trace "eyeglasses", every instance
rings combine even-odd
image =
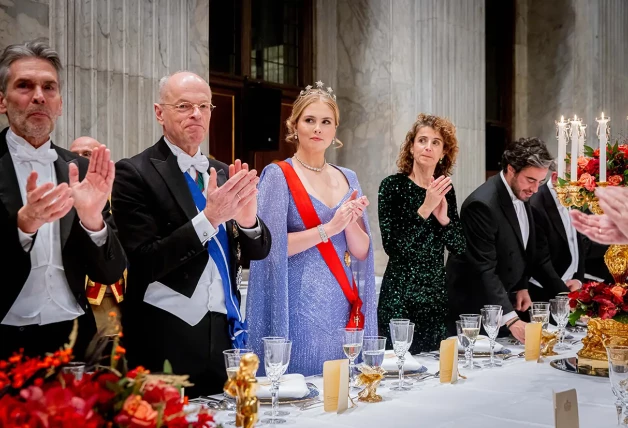
[[[175,108],[175,111],[182,113],[191,113],[197,106],[201,113],[213,111],[216,107],[210,103],[195,104],[187,102],[183,102],[178,104],[167,104],[163,103],[159,105],[166,106],[170,106]]]

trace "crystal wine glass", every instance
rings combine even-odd
[[[565,299],[550,299],[550,311],[553,318],[557,324],[558,330],[558,344],[553,348],[556,350],[569,350],[572,348],[570,346],[564,343],[564,337],[570,311],[569,301]]]
[[[277,417],[278,397],[278,386],[279,380],[284,370],[284,355],[290,350],[291,343],[284,338],[283,341],[276,338],[263,338],[264,348],[264,360],[266,375],[271,382],[272,412],[272,416],[261,421],[262,423],[273,424],[283,424],[287,420]]]
[[[460,328],[463,336],[468,340],[469,346],[468,345],[469,353],[469,364],[463,367],[467,369],[472,370],[476,367],[473,361],[473,351],[476,340],[479,334],[480,329],[480,325],[481,315],[478,315],[477,318],[471,318],[469,317],[455,322],[460,325]]]
[[[611,383],[612,390],[616,397],[620,399],[623,405],[624,411],[624,416],[619,418],[622,423],[628,416],[628,346],[610,346],[605,349],[607,349],[607,353],[609,368],[609,376]]]
[[[531,322],[543,322],[542,330],[547,330],[549,324],[550,308],[550,302],[532,302],[530,309],[532,311],[530,312],[531,318]],[[546,319],[543,321],[541,321],[541,314],[546,314]],[[535,317],[536,315],[536,320],[532,320],[533,311]]]
[[[283,359],[282,365],[281,376],[283,376],[287,370],[290,362],[291,351],[292,341],[288,340],[284,338],[278,339],[273,339],[276,340],[285,342],[286,346]],[[272,410],[264,412],[264,415],[271,416],[286,416],[290,415],[290,412],[285,410],[275,410],[275,414]],[[279,382],[277,385],[277,391],[279,388]]]
[[[404,371],[403,367],[405,362],[405,355],[412,343],[413,339],[415,324],[413,323],[392,323],[391,321],[390,326],[391,340],[393,344],[394,352],[397,358],[397,362],[399,373],[399,377],[398,384],[390,389],[392,390],[399,391],[404,391],[411,390],[409,386],[404,385]]]
[[[473,356],[475,341],[472,343],[470,342],[464,333],[462,325],[461,324],[458,331],[458,335],[463,337],[463,341],[459,340],[462,344],[464,340],[467,345],[465,348],[465,366],[462,368],[471,368],[472,364],[473,368],[482,368],[478,363],[473,362]],[[461,321],[469,320],[472,321],[477,322],[479,327],[481,324],[481,314],[460,314],[459,316]],[[457,328],[458,330],[458,323]]]
[[[351,389],[355,388],[355,361],[362,350],[364,331],[363,329],[351,328],[343,328],[339,331],[344,352],[350,362],[349,367],[349,374],[350,378],[349,383]]]
[[[226,372],[229,380],[233,379],[236,375],[238,371],[240,363],[241,356],[247,353],[251,353],[254,351],[251,349],[229,349],[223,351],[223,355],[225,363]],[[237,397],[234,398],[227,394],[225,394],[226,399],[230,401],[237,401]],[[226,424],[227,425],[235,426],[235,421],[227,421]],[[228,414],[229,417],[235,417],[237,413],[233,412]]]
[[[482,323],[485,330],[489,338],[490,346],[490,358],[489,362],[485,364],[485,367],[498,367],[503,365],[494,358],[494,349],[497,336],[501,324],[502,314],[502,310],[501,306],[496,307],[492,306],[490,307],[485,307],[481,309]]]

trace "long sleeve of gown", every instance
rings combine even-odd
[[[457,204],[454,187],[447,193],[446,198],[448,206],[448,216],[451,222],[446,226],[444,227],[443,238],[445,245],[449,252],[456,255],[464,253],[466,249],[466,243],[463,232],[457,208]]]
[[[394,175],[383,180],[380,186],[378,194],[378,209],[380,230],[385,253],[390,256],[396,254],[401,257],[410,258],[415,254],[417,241],[419,242],[429,234],[432,233],[427,220],[422,219],[418,214],[418,207],[408,207],[408,200],[404,192],[399,189],[399,182]]]

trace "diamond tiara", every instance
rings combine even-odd
[[[312,93],[317,93],[331,98],[336,102],[336,96],[333,92],[333,89],[330,87],[324,88],[323,82],[319,80],[319,81],[315,82],[316,88],[311,85],[306,86],[305,89],[300,91],[300,97],[306,96]]]

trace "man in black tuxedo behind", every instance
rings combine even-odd
[[[546,247],[549,252],[552,267],[558,276],[571,288],[580,288],[585,280],[585,259],[591,244],[590,240],[576,231],[572,224],[568,209],[559,202],[555,188],[558,176],[554,161],[550,167],[551,174],[549,182],[539,187],[539,192],[530,198],[530,202],[536,227],[537,248]],[[531,277],[528,289],[532,301],[547,302],[555,297],[554,290],[545,288],[535,279]]]
[[[157,120],[163,129],[163,137],[155,144],[134,157],[118,162],[112,198],[113,214],[118,221],[120,239],[128,255],[127,293],[121,307],[129,364],[144,366],[153,371],[161,371],[165,360],[170,362],[175,373],[189,374],[194,387],[186,390],[189,396],[214,394],[221,391],[227,377],[222,352],[233,347],[245,347],[246,324],[240,312],[241,258],[256,260],[266,258],[271,246],[270,232],[257,216],[256,185],[259,179],[255,171],[238,161],[229,166],[201,154],[200,145],[207,138],[213,106],[211,88],[200,76],[189,72],[179,72],[160,80],[159,102],[154,105]]]
[[[460,313],[477,313],[486,304],[501,305],[504,313],[502,322],[518,340],[523,342],[525,338],[525,323],[518,318],[516,311],[525,312],[530,307],[531,301],[528,291],[529,276],[533,275],[554,294],[569,290],[551,266],[547,249],[537,249],[534,218],[528,201],[536,192],[546,177],[552,158],[543,141],[535,138],[519,140],[507,146],[502,157],[502,171],[477,188],[463,203],[460,217],[467,244],[467,252],[449,258],[446,269],[446,282],[450,304],[449,327],[453,334],[455,330],[454,322]]]
[[[4,359],[22,347],[26,356],[42,355],[57,350],[67,343],[75,321],[78,320],[78,337],[73,349],[76,360],[82,360],[87,346],[96,332],[95,320],[85,292],[86,274],[98,282],[113,283],[121,276],[126,266],[124,253],[115,233],[108,202],[114,179],[115,169],[108,150],[103,146],[95,147],[93,156],[89,161],[53,144],[50,137],[62,109],[60,73],[62,69],[59,55],[44,42],[35,41],[8,46],[0,57],[0,114],[6,114],[10,125],[0,133],[0,241],[3,247],[3,256],[0,260],[2,279],[0,306],[0,359]]]

